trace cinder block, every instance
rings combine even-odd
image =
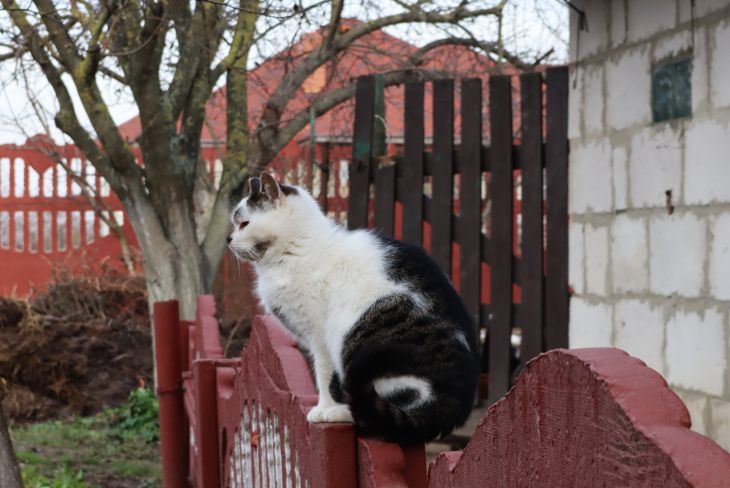
[[[692,37],[690,29],[686,29],[674,34],[662,38],[656,41],[654,46],[652,58],[653,62],[660,62],[687,52],[692,48]]]
[[[675,390],[675,391],[685,404],[690,414],[692,426],[692,430],[703,435],[708,435],[707,423],[705,417],[708,407],[708,398],[706,395],[680,390]]]
[[[695,18],[698,19],[702,17],[728,7],[727,0],[695,0]]]
[[[606,87],[607,95],[606,116],[608,126],[615,130],[621,130],[637,124],[648,124],[651,120],[651,112],[650,95],[651,91],[649,49],[646,45],[623,52],[619,55],[614,56],[606,65]]]
[[[571,213],[576,214],[595,212],[609,212],[612,206],[611,189],[611,155],[609,141],[605,138],[600,138],[574,143],[570,152],[569,177],[569,207]]]
[[[693,114],[697,114],[703,111],[710,109],[708,80],[709,75],[708,36],[705,27],[695,27],[693,52],[691,80],[692,110]]]
[[[722,395],[725,387],[725,376],[727,363],[724,321],[723,315],[717,309],[711,308],[700,312],[677,311],[667,324],[667,351],[666,355],[667,369],[667,378],[672,385],[717,396]]]
[[[572,80],[569,84],[568,107],[568,137],[570,140],[582,137],[581,128],[581,117],[583,110],[582,91],[583,93],[583,74],[585,70],[581,67],[576,67],[574,64],[569,67],[570,72],[569,79]],[[572,82],[575,79],[575,83]]]
[[[706,247],[705,228],[706,222],[689,213],[668,215],[664,213],[650,217],[650,288],[653,293],[663,295],[669,295],[676,294],[688,297],[695,297],[700,295],[703,281],[703,268]]]
[[[595,2],[582,2],[581,8],[585,13],[589,23],[588,30],[584,30],[579,33],[580,41],[578,46],[579,51],[577,56],[581,59],[605,51],[608,47],[608,21],[609,15],[608,2],[603,1]],[[574,29],[570,30],[571,34],[577,31]],[[571,36],[571,43],[573,43],[573,36]],[[571,11],[571,18],[574,14]]]
[[[710,295],[715,298],[722,300],[730,300],[730,213],[726,212],[710,221],[711,240],[710,245],[709,277],[710,287]]]
[[[622,349],[644,361],[647,365],[660,373],[664,373],[664,356],[663,352],[664,336],[664,321],[662,309],[643,301],[631,299],[617,301],[614,308],[615,338],[614,345]]]
[[[730,451],[730,402],[718,399],[709,399],[710,409],[710,415],[712,427],[711,437],[722,447],[726,450]]]
[[[611,27],[610,31],[611,37],[611,43],[614,48],[624,43],[626,39],[626,30],[627,18],[623,0],[611,0]]]
[[[650,126],[639,131],[631,138],[631,154],[629,160],[629,176],[631,183],[631,202],[633,208],[650,207],[666,207],[666,191],[671,191],[674,205],[681,201],[681,161],[682,147],[681,134],[673,125],[667,124],[656,126]]]
[[[618,210],[626,209],[629,206],[627,193],[628,189],[627,168],[627,151],[625,147],[621,146],[614,146],[612,150],[612,162],[614,202],[614,208]]]
[[[604,226],[596,227],[588,223],[585,227],[585,249],[586,271],[586,293],[604,296],[607,294],[607,280],[608,264],[609,244],[608,227]]]
[[[604,70],[602,65],[585,67],[583,79],[583,113],[586,135],[599,135],[603,133],[604,129],[603,119],[605,103],[603,89],[603,76]]]
[[[730,106],[730,57],[728,54],[728,46],[730,46],[730,20],[725,20],[717,24],[712,33],[712,37],[710,45],[711,60],[710,69],[710,89],[712,105],[715,108],[721,108]]]
[[[611,261],[613,292],[618,294],[625,293],[638,293],[646,291],[649,285],[648,260],[648,248],[646,224],[644,218],[630,218],[627,214],[617,215],[613,222],[611,232]]]
[[[678,20],[680,24],[691,21],[693,16],[693,6],[691,1],[687,1],[679,0],[678,3]]]
[[[569,341],[571,348],[598,347],[604,347],[611,346],[612,319],[611,306],[605,303],[601,303],[591,302],[581,298],[572,296],[570,306]]]
[[[730,202],[730,165],[727,160],[730,153],[730,123],[713,120],[693,121],[688,128],[685,136],[686,140],[684,177],[685,185],[684,201],[688,204],[705,204],[717,202]]]
[[[579,223],[571,222],[569,226],[569,283],[575,294],[582,294],[585,292],[584,277],[584,243],[583,224]]]
[[[636,41],[647,38],[661,31],[670,29],[674,27],[676,22],[676,2],[664,0],[643,0],[627,2],[628,6],[628,35],[629,41]]]
[[[575,36],[571,34],[577,31],[576,30],[578,25],[578,14],[573,9],[569,9],[569,32],[571,33],[569,43],[568,50],[568,54],[569,60],[571,64],[576,62],[580,53],[576,52],[579,47],[577,42],[574,42]]]

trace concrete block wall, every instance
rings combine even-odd
[[[708,435],[730,451],[730,53],[730,0],[585,0],[572,2],[586,13],[588,30],[578,31],[577,14],[571,12],[571,83],[569,121],[570,153],[570,253],[569,280],[573,291],[570,314],[570,342],[572,347],[613,346],[622,348],[663,374],[688,405],[695,431]],[[692,57],[692,117],[653,124],[651,105],[651,72],[653,64],[690,53]]]

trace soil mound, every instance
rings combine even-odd
[[[143,278],[127,276],[108,270],[100,276],[74,276],[62,271],[56,273],[53,283],[44,292],[35,294],[29,301],[0,297],[0,377],[6,381],[7,392],[2,404],[6,414],[17,421],[34,421],[74,414],[87,415],[95,413],[104,407],[118,405],[127,399],[130,391],[142,383],[152,381],[153,363],[148,306]]]

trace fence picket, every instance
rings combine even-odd
[[[489,397],[490,403],[502,397],[508,391],[510,378],[510,346],[512,319],[512,298],[513,212],[512,126],[511,95],[511,81],[509,76],[491,76],[490,81],[489,99],[491,140],[492,172],[490,193],[492,197],[490,262],[491,268],[491,303],[492,317],[489,324],[488,334],[489,380]]]
[[[349,169],[349,183],[348,228],[352,229],[367,227],[368,219],[368,207],[373,131],[373,124],[375,105],[375,80],[373,76],[365,76],[358,79],[356,86],[356,106],[355,110],[353,159]]]
[[[454,109],[454,87],[453,80],[437,80],[433,84],[433,156],[434,160],[432,182],[431,223],[432,227],[431,236],[431,255],[447,276],[451,275],[452,224],[453,192],[453,131]]]
[[[460,251],[460,294],[477,329],[480,327],[480,305],[481,237],[481,189],[482,173],[481,169],[482,127],[482,84],[480,78],[462,80],[461,89],[461,136],[459,197],[460,201],[459,237]]]
[[[404,158],[401,165],[402,169],[403,191],[398,194],[403,210],[402,238],[406,242],[419,245],[423,244],[423,203],[424,141],[424,84],[420,82],[410,82],[405,84],[404,143]]]
[[[392,164],[387,164],[377,169],[375,176],[375,226],[386,236],[392,237],[394,232],[395,214],[395,196],[396,174],[396,166]]]
[[[538,73],[531,73],[521,76],[521,140],[520,165],[522,173],[522,239],[521,246],[522,266],[520,280],[522,291],[522,304],[524,321],[519,324],[522,328],[521,362],[524,363],[543,351],[543,193],[542,160],[542,76]]]
[[[547,199],[549,203],[547,210],[547,263],[545,347],[550,349],[568,346],[568,190],[567,158],[568,156],[567,125],[568,70],[564,67],[547,69],[547,114],[546,159]]]

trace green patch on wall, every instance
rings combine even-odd
[[[691,116],[692,112],[691,103],[691,84],[692,58],[684,58],[661,63],[654,66],[652,72],[652,110],[654,123]]]

